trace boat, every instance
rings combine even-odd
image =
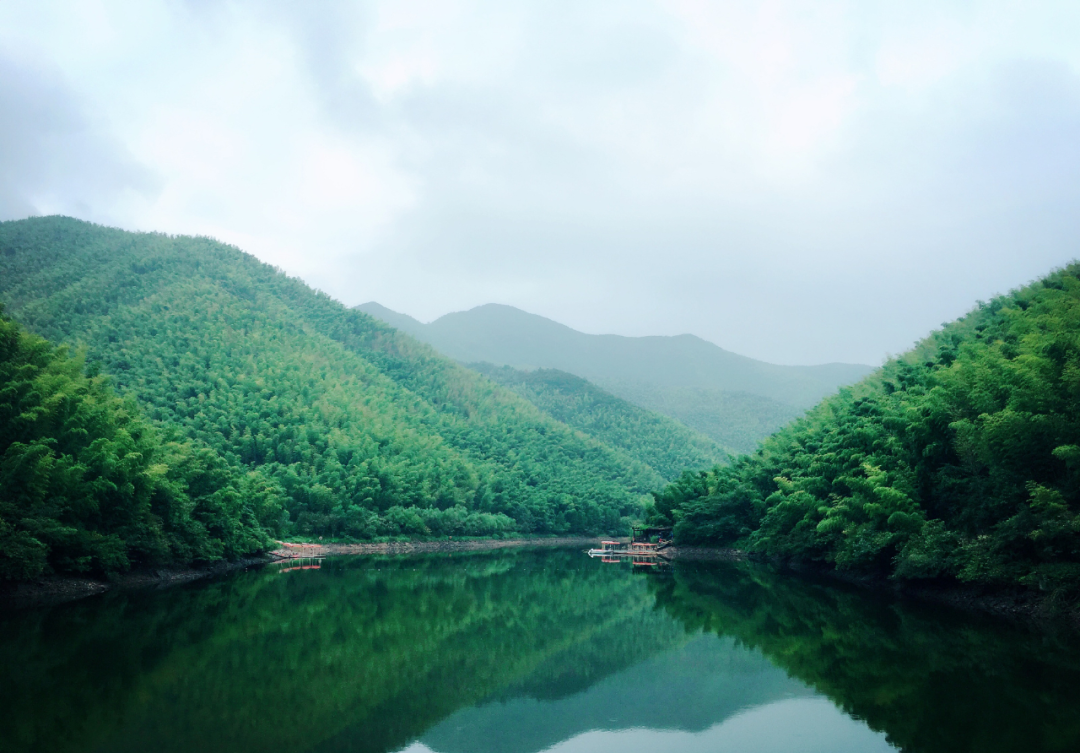
[[[588,550],[589,557],[609,557],[617,554],[624,553],[619,549],[624,545],[620,542],[603,540],[601,544],[600,548],[592,548]]]
[[[654,543],[634,541],[628,544],[616,541],[606,541],[601,541],[601,548],[593,548],[588,550],[588,556],[593,557],[601,557],[606,559],[613,557],[647,557],[656,556],[658,545]]]

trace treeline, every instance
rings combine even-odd
[[[158,430],[215,451],[230,472],[266,486],[268,495],[281,498],[285,515],[266,523],[273,534],[350,536],[533,533],[547,534],[616,532],[640,515],[647,493],[664,482],[655,471],[618,450],[571,430],[512,393],[361,312],[353,311],[236,249],[208,239],[122,232],[66,218],[52,217],[0,223],[0,296],[12,316],[32,331],[55,342],[81,344],[92,369],[108,375],[120,396],[133,399]]]
[[[0,580],[32,578],[46,571],[110,573],[126,570],[133,565],[176,565],[238,557],[265,549],[270,542],[261,523],[272,529],[282,515],[284,499],[279,490],[261,482],[257,475],[229,467],[214,451],[194,443],[174,441],[155,430],[131,403],[115,396],[102,377],[85,374],[83,361],[21,329],[0,311]]]
[[[968,581],[1075,590],[1080,581],[1080,265],[1074,264],[1032,285],[986,303],[855,386],[843,390],[766,441],[758,452],[708,472],[687,474],[656,496],[652,519],[675,521],[677,540],[742,547],[768,555],[827,563],[844,570],[882,573],[905,579],[948,577]]]
[[[499,367],[488,363],[473,363],[470,367],[521,396],[555,419],[608,445],[623,450],[631,457],[652,468],[667,481],[675,480],[685,469],[708,468],[727,461],[728,454],[712,440],[663,415],[639,407],[609,393],[580,377],[554,369],[519,370],[508,366]]]

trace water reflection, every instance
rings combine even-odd
[[[733,639],[699,634],[687,643],[608,677],[572,697],[549,701],[520,698],[483,704],[456,712],[427,733],[409,752],[434,751],[441,753],[530,753],[543,750],[572,751],[611,751],[624,745],[639,751],[654,743],[662,750],[715,750],[766,751],[857,751],[892,750],[883,738],[842,713],[800,682],[795,681],[756,652],[738,645]]]
[[[832,700],[848,714],[887,734],[889,741],[905,751],[1080,751],[1080,644],[1073,633],[1059,636],[1010,628],[994,620],[880,598],[871,598],[866,592],[836,588],[750,566],[697,566],[687,563],[671,579],[653,582],[658,604],[690,630],[697,629],[731,637],[768,657],[770,661]]]
[[[464,555],[324,560],[319,568],[250,572],[156,593],[116,594],[0,620],[0,749],[7,751],[321,751],[476,753],[671,748],[682,750],[885,750],[892,745],[913,751],[1076,750],[1080,744],[1080,652],[1075,645],[981,621],[901,606],[743,566],[682,565],[663,573],[635,573],[630,566],[604,566],[573,551],[517,551]]]
[[[748,710],[698,733],[641,727],[615,730],[600,729],[581,733],[545,749],[545,753],[608,753],[612,751],[675,750],[685,753],[714,753],[718,751],[736,751],[743,753],[879,753],[895,750],[884,737],[847,716],[822,697],[781,701]],[[403,753],[427,753],[434,750],[421,742],[406,749]]]

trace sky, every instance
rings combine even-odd
[[[211,236],[237,246],[351,305],[373,300],[424,321],[489,302],[511,304],[590,333],[638,335],[696,334],[734,352],[777,363],[881,362],[984,300],[1030,281],[1080,256],[1080,2],[957,2],[620,0],[311,2],[240,1],[6,2],[0,4],[0,220],[59,213],[128,229]]]

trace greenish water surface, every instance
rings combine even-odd
[[[507,550],[468,554],[326,559],[318,569],[274,566],[165,590],[118,593],[0,618],[0,751],[195,751],[517,753],[639,750],[836,752],[909,751],[1080,751],[1080,648],[1074,636],[1022,630],[992,620],[878,598],[749,565],[687,563],[647,570],[591,560],[576,550]]]

